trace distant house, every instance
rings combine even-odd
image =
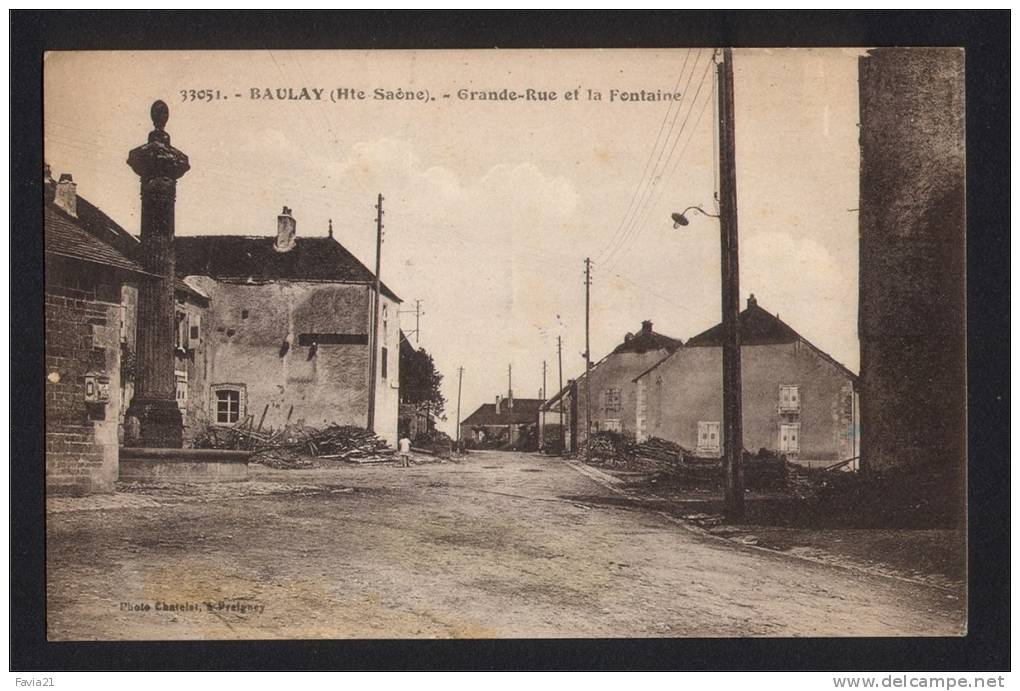
[[[593,365],[589,375],[583,374],[569,384],[546,403],[545,409],[554,416],[551,425],[563,419],[567,429],[565,434],[567,448],[574,451],[586,439],[587,409],[590,398],[592,432],[611,431],[643,436],[645,417],[639,409],[635,377],[683,345],[681,340],[654,332],[652,321],[644,321],[637,334],[627,333],[620,344],[607,356]]]
[[[506,445],[519,446],[527,442],[531,434],[537,435],[540,407],[543,402],[539,399],[520,399],[497,396],[494,404],[484,404],[461,422],[461,438],[467,445]]]
[[[740,314],[743,422],[743,445],[752,452],[764,448],[777,451],[805,465],[824,465],[858,456],[858,376],[798,334],[794,329],[759,306],[753,294]],[[723,329],[721,324],[689,339],[683,346],[635,378],[638,411],[644,411],[644,419],[637,418],[634,425],[642,430],[640,437],[654,436],[674,441],[704,457],[722,456],[722,359]]]

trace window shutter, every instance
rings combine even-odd
[[[200,344],[201,332],[201,315],[193,315],[191,321],[189,322],[188,337],[187,343],[190,350],[197,350]]]

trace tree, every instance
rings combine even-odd
[[[404,341],[400,349],[400,402],[413,405],[440,419],[445,419],[444,413],[446,401],[441,391],[441,384],[443,377],[436,369],[433,358],[425,349],[416,350]]]

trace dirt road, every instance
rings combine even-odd
[[[656,514],[598,502],[610,492],[561,461],[532,455],[490,452],[473,454],[462,463],[399,467],[347,467],[299,471],[258,470],[252,482],[168,492],[67,500],[48,514],[48,624],[51,640],[257,638],[596,637],[955,635],[965,632],[964,604],[938,589],[849,571],[744,548],[695,534]]]

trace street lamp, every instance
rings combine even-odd
[[[699,206],[689,206],[681,212],[675,212],[671,214],[671,218],[674,224],[674,229],[689,225],[689,220],[686,215],[688,211],[697,211],[706,216],[714,218],[720,218],[720,216],[716,214],[711,214],[707,212]]]
[[[670,214],[675,228],[689,225],[688,212],[695,211],[720,221],[722,292],[722,322],[724,335],[722,349],[723,389],[723,430],[726,512],[731,519],[740,520],[744,514],[744,495],[742,471],[742,456],[743,452],[739,315],[739,274],[735,214],[728,219],[707,212],[699,206],[689,206],[681,212]]]

